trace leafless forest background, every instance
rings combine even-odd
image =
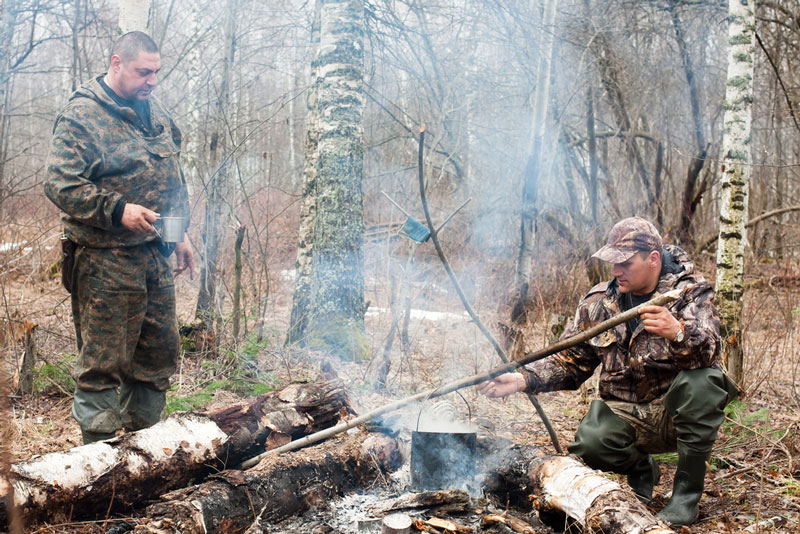
[[[198,282],[179,279],[180,318],[185,336],[180,372],[170,396],[170,409],[194,409],[236,394],[254,394],[289,380],[317,376],[328,361],[352,378],[354,392],[366,404],[492,365],[492,350],[470,324],[450,316],[434,321],[410,311],[463,312],[430,244],[416,245],[395,236],[405,217],[380,194],[383,190],[418,218],[422,216],[416,178],[417,130],[425,122],[431,142],[426,161],[429,200],[440,221],[470,197],[474,200],[444,230],[441,238],[470,299],[489,325],[511,323],[525,165],[530,155],[534,92],[546,35],[555,37],[542,169],[535,206],[537,234],[525,343],[534,349],[546,342],[553,315],[569,315],[599,266],[584,262],[616,219],[636,214],[649,218],[694,258],[699,271],[714,280],[727,41],[726,3],[715,1],[560,0],[554,26],[545,25],[539,3],[513,0],[373,0],[366,2],[364,202],[368,354],[363,362],[341,362],[284,345],[289,318],[301,193],[314,2],[285,0],[255,1],[153,0],[148,30],[161,48],[163,68],[156,92],[183,131],[183,161],[192,200],[191,240],[201,260],[203,220],[211,182],[224,169],[227,181],[221,209],[220,284],[213,303],[220,319],[205,333],[194,327]],[[68,297],[58,283],[60,225],[56,208],[45,200],[41,187],[54,117],[74,88],[105,71],[117,24],[117,2],[101,0],[3,0],[0,43],[0,339],[12,401],[15,458],[77,444],[78,432],[68,417],[71,363],[75,352]],[[800,262],[800,103],[800,4],[795,0],[758,1],[752,140],[753,168],[746,263],[745,326],[745,395],[728,422],[723,458],[744,474],[730,477],[722,490],[742,527],[769,513],[796,519],[798,510],[800,363],[796,340]],[[566,441],[584,408],[575,394],[555,394],[547,403]],[[233,337],[234,237],[244,226],[241,328]],[[31,387],[21,394],[19,372],[26,354],[36,356]],[[390,361],[387,389],[370,397],[379,362]],[[532,432],[516,411],[507,417],[518,433]],[[734,481],[761,492],[761,502],[743,497]],[[222,85],[227,40],[231,73],[229,92]]]

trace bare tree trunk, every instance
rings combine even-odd
[[[6,189],[5,166],[7,159],[6,147],[8,146],[7,137],[9,119],[7,111],[10,99],[11,87],[11,56],[14,31],[17,21],[17,0],[5,0],[0,17],[0,212],[2,208],[2,202],[9,193]]]
[[[703,129],[703,122],[700,101],[699,92],[695,78],[695,68],[687,45],[682,22],[679,16],[677,0],[670,0],[670,6],[673,26],[689,90],[690,103],[694,129],[696,154],[689,163],[683,193],[681,207],[681,215],[678,233],[679,241],[685,246],[691,246],[695,243],[691,227],[694,215],[703,193],[702,187],[698,192],[697,184],[698,178],[705,164],[708,148]]]
[[[230,126],[229,121],[229,111],[232,69],[235,58],[236,42],[235,38],[238,7],[238,0],[227,0],[223,68],[217,99],[217,113],[215,130],[211,137],[210,145],[210,158],[215,164],[213,175],[209,179],[203,234],[204,260],[200,275],[200,288],[195,313],[195,318],[205,322],[207,326],[211,327],[216,316],[215,307],[218,279],[218,270],[219,252],[223,245],[225,236],[225,213],[230,191],[230,155],[227,150]]]
[[[310,312],[309,305],[313,254],[314,228],[316,213],[316,186],[319,134],[319,116],[317,104],[319,85],[319,71],[318,56],[319,50],[322,0],[315,0],[315,13],[311,31],[312,49],[312,58],[309,89],[307,100],[305,155],[303,174],[302,197],[300,212],[300,223],[298,231],[298,244],[295,267],[295,283],[289,329],[287,336],[287,343],[297,343],[305,340]]]
[[[368,347],[364,332],[363,234],[364,230],[362,177],[364,148],[362,117],[364,105],[363,81],[364,0],[328,0],[323,2],[320,53],[317,59],[320,70],[318,101],[320,128],[316,182],[316,214],[314,227],[311,296],[310,344],[348,358],[359,359],[367,357]]]
[[[235,276],[233,297],[232,310],[232,336],[234,340],[238,340],[239,336],[241,315],[241,310],[240,301],[242,289],[241,278],[243,265],[242,262],[242,246],[246,230],[246,226],[242,226],[237,229],[235,243],[235,253],[234,276]]]
[[[150,8],[150,0],[120,0],[119,5],[118,31],[120,35],[133,31],[147,31]]]
[[[537,74],[528,158],[524,171],[520,225],[520,241],[516,265],[514,291],[513,298],[516,299],[511,312],[511,321],[519,325],[526,325],[528,312],[532,305],[530,297],[530,287],[533,255],[537,230],[539,182],[542,162],[541,154],[545,137],[554,39],[553,35],[557,0],[546,0],[544,6],[544,22],[545,26],[543,50],[537,70]]]
[[[722,150],[723,172],[721,185],[720,220],[717,255],[716,302],[720,317],[720,328],[723,356],[731,377],[739,386],[743,384],[742,300],[743,294],[744,248],[746,240],[746,226],[748,215],[748,190],[751,174],[751,112],[753,98],[754,48],[755,17],[752,3],[731,1],[729,5],[728,64]]]

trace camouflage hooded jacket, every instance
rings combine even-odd
[[[629,336],[625,322],[575,347],[528,365],[525,374],[529,391],[538,392],[575,389],[592,375],[595,368],[600,364],[599,394],[602,399],[641,403],[651,402],[665,393],[679,371],[718,366],[720,340],[719,335],[719,319],[713,303],[714,292],[711,286],[702,276],[694,274],[694,266],[684,251],[676,246],[666,245],[663,250],[671,256],[673,271],[661,274],[654,296],[676,289],[695,285],[667,308],[684,325],[685,339],[678,344],[646,331],[641,322]],[[573,336],[620,313],[619,293],[615,279],[594,286],[580,303],[573,322],[565,330],[560,339]]]
[[[188,216],[188,201],[185,183],[179,161],[181,133],[161,104],[151,96],[150,111],[154,137],[147,137],[139,126],[134,109],[118,106],[95,79],[75,92],[64,109],[56,118],[44,187],[46,196],[61,209],[66,235],[78,244],[96,248],[134,246],[158,239],[154,234],[136,234],[111,221],[114,210],[120,200],[144,206],[163,215]]]

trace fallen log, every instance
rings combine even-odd
[[[581,525],[585,533],[622,534],[674,534],[674,530],[669,529],[661,522],[637,499],[632,491],[605,477],[602,472],[591,469],[574,457],[544,455],[540,449],[524,446],[503,447],[500,439],[492,462],[497,466],[486,475],[486,489],[501,502],[506,502],[524,508],[526,500],[543,517],[554,512],[567,516]],[[491,440],[487,440],[481,447],[491,449]]]
[[[173,491],[145,510],[148,520],[141,531],[150,534],[180,533],[185,534],[209,534],[227,532],[239,532],[249,529],[260,531],[261,526],[273,523],[322,505],[352,489],[372,485],[375,480],[398,467],[402,461],[395,440],[383,434],[361,432],[326,442],[318,446],[289,454],[269,457],[254,468],[246,471],[230,470],[214,475],[204,483],[188,488]]]
[[[653,516],[650,512],[635,496],[630,490],[624,489],[617,483],[607,478],[600,472],[591,469],[575,458],[566,456],[552,456],[541,460],[529,471],[535,495],[534,504],[538,511],[559,510],[580,523],[583,527],[585,532],[611,534],[668,534],[674,532]]]
[[[15,505],[22,511],[26,522],[101,517],[114,510],[128,510],[162,494],[232,465],[238,465],[243,459],[263,450],[276,447],[302,436],[334,425],[349,406],[342,382],[338,381],[293,384],[242,403],[201,414],[177,413],[150,428],[105,441],[35,457],[12,466]],[[6,480],[0,478],[0,495],[4,501],[10,489]],[[0,516],[1,524],[7,524],[4,506]]]

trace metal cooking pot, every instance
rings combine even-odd
[[[439,432],[419,431],[419,424],[422,407],[417,420],[417,429],[412,432],[411,467],[411,487],[417,490],[434,490],[460,488],[473,481],[475,471],[476,449],[477,438],[475,431]],[[469,415],[471,421],[471,409]]]

